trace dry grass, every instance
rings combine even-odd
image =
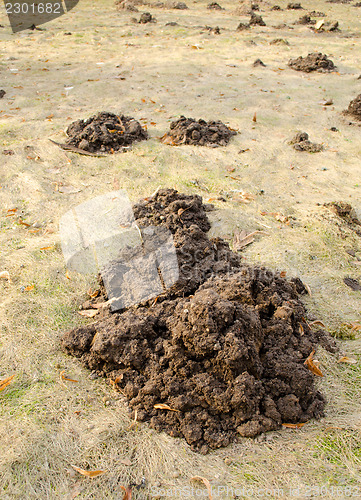
[[[256,488],[282,488],[283,498],[303,496],[306,487],[360,487],[360,340],[342,342],[342,348],[359,362],[355,365],[342,365],[324,351],[317,354],[326,375],[319,384],[329,401],[326,418],[297,430],[286,429],[255,440],[243,439],[228,448],[203,456],[192,453],[184,441],[151,431],[145,424],[132,426],[124,399],[102,380],[93,380],[77,361],[60,352],[59,339],[65,330],[88,321],[75,312],[89,286],[94,286],[94,277],[71,276],[68,280],[59,245],[58,222],[62,214],[82,201],[116,188],[125,189],[133,201],[154,191],[160,185],[202,195],[206,200],[223,196],[227,201],[216,201],[212,232],[231,239],[234,229],[264,230],[268,232],[243,251],[246,259],[301,276],[314,292],[306,305],[335,330],[343,321],[360,321],[360,295],[342,284],[344,275],[361,276],[358,262],[344,251],[352,247],[361,258],[359,238],[316,203],[338,200],[350,201],[356,208],[361,209],[359,166],[360,128],[349,126],[340,113],[359,92],[356,79],[361,70],[357,58],[357,10],[350,6],[305,0],[302,4],[309,10],[322,10],[341,22],[341,34],[315,35],[305,27],[277,30],[271,27],[284,21],[290,24],[301,15],[298,11],[262,12],[268,26],[241,33],[234,33],[240,18],[233,15],[234,2],[220,2],[227,10],[213,13],[206,10],[207,1],[189,3],[190,11],[151,10],[159,23],[144,27],[131,23],[132,13],[114,11],[112,2],[82,0],[70,14],[44,26],[46,31],[24,32],[15,36],[6,28],[0,29],[0,76],[7,95],[0,102],[0,149],[14,149],[14,156],[1,156],[0,179],[0,271],[8,269],[12,282],[0,279],[0,380],[16,372],[13,382],[0,394],[1,494],[2,499],[119,499],[123,495],[120,486],[145,480],[147,487],[134,491],[134,499],[155,498],[159,488],[191,487],[190,478],[197,475],[208,478],[212,484],[242,489],[239,498],[257,498]],[[47,139],[64,140],[63,129],[74,119],[86,117],[99,110],[122,111],[146,122],[152,139],[135,146],[131,152],[103,159],[77,156],[57,149]],[[158,142],[173,118],[181,114],[209,119],[218,117],[241,132],[227,148],[166,147]],[[327,53],[338,66],[339,73],[304,75],[286,68],[287,59],[316,50]],[[308,132],[312,141],[325,143],[326,151],[315,155],[297,153],[286,143],[299,128]],[[106,474],[93,479],[81,477],[70,466],[107,470]],[[291,217],[292,227],[261,213],[275,212]],[[199,33],[205,24],[221,26],[221,36]],[[243,191],[255,196],[248,205],[231,200]],[[75,186],[79,193],[62,194],[56,188],[61,184]],[[324,110],[319,103],[324,97],[333,98],[335,107]],[[272,38],[286,38],[291,45],[269,45]],[[234,498],[232,489],[219,491],[218,498]],[[252,62],[260,56],[268,67],[252,68]],[[78,383],[62,381],[59,374],[63,371]],[[179,27],[165,27],[168,21],[178,21]],[[180,498],[197,498],[196,493],[187,496],[184,489]],[[0,24],[8,24],[1,9]],[[14,216],[6,217],[13,208],[18,208]],[[340,129],[339,133],[330,132],[331,125]],[[19,224],[19,216],[32,228]]]

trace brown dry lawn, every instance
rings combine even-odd
[[[43,26],[45,31],[10,32],[3,7],[0,16],[0,87],[7,91],[0,104],[0,271],[8,271],[12,282],[0,278],[0,380],[16,373],[10,385],[0,393],[0,498],[5,499],[120,499],[124,493],[120,486],[145,481],[145,488],[133,489],[133,499],[166,498],[178,487],[178,498],[197,498],[197,491],[188,493],[192,485],[206,492],[201,483],[190,483],[191,476],[205,476],[215,488],[213,498],[261,498],[267,487],[272,498],[305,498],[308,492],[330,498],[361,497],[360,332],[354,331],[356,339],[341,340],[341,351],[358,361],[355,365],[338,364],[336,358],[320,350],[317,354],[324,376],[318,385],[329,401],[325,418],[296,430],[287,429],[254,439],[242,439],[230,447],[201,456],[190,451],[184,441],[151,431],[145,424],[132,426],[125,400],[103,380],[93,380],[79,362],[60,351],[61,334],[71,327],[90,322],[76,312],[96,278],[66,274],[58,233],[58,219],[70,208],[97,195],[119,188],[126,190],[132,202],[153,192],[158,186],[173,187],[215,201],[212,232],[230,240],[238,229],[267,231],[243,251],[244,258],[302,278],[313,292],[306,305],[333,332],[348,338],[351,330],[341,324],[360,321],[361,307],[360,294],[343,284],[344,276],[361,277],[361,238],[322,204],[332,201],[349,201],[361,217],[360,129],[341,113],[361,90],[359,7],[313,0],[301,1],[305,11],[270,11],[270,4],[259,3],[267,26],[236,33],[237,23],[248,18],[233,14],[238,2],[220,1],[225,11],[208,11],[207,0],[187,2],[190,8],[185,11],[146,7],[157,19],[157,24],[135,25],[130,19],[141,14],[116,11],[111,0],[82,0],[72,12]],[[104,110],[132,115],[148,127],[151,138],[126,153],[103,158],[86,157],[62,151],[47,140],[65,141],[64,128],[74,120]],[[167,130],[170,121],[181,114],[197,118],[220,119],[240,131],[227,148],[168,147],[157,140]],[[308,74],[296,72],[287,67],[288,59],[315,51],[325,52],[336,64],[337,72]],[[341,32],[315,34],[307,26],[291,25],[301,15],[310,10],[324,11],[329,19],[340,21]],[[313,154],[296,152],[287,143],[298,130],[309,132],[312,141],[325,144],[324,152]],[[70,465],[92,470],[101,469],[107,472],[96,478],[81,477]],[[205,25],[221,27],[219,36],[201,30]],[[254,68],[251,63],[258,57],[268,66]],[[61,381],[62,371],[77,382]],[[332,106],[322,106],[324,100],[333,99]],[[14,155],[2,155],[4,149],[14,150]],[[270,45],[276,37],[285,41]],[[289,27],[273,28],[283,22]],[[165,26],[174,20],[178,26]]]

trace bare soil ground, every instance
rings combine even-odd
[[[186,10],[137,5],[139,12],[151,12],[157,23],[134,24],[134,12],[116,10],[112,2],[81,0],[74,11],[35,30],[11,34],[3,7],[0,11],[0,89],[6,92],[0,100],[0,273],[0,277],[1,302],[0,317],[0,381],[15,373],[13,381],[0,393],[1,499],[44,498],[114,499],[123,497],[122,487],[134,483],[133,498],[167,498],[165,489],[198,487],[205,491],[203,484],[191,482],[193,475],[207,478],[213,487],[229,487],[212,493],[215,498],[261,498],[263,488],[280,488],[279,498],[304,498],[309,491],[316,497],[322,486],[329,497],[345,498],[349,490],[356,497],[361,495],[360,332],[343,325],[360,323],[360,291],[346,284],[361,279],[361,243],[357,220],[361,220],[360,121],[344,112],[361,91],[359,8],[347,3],[306,0],[301,2],[303,10],[287,9],[287,2],[276,2],[283,10],[271,10],[273,3],[259,2],[259,12],[267,26],[253,25],[237,32],[238,23],[249,24],[250,14],[234,14],[239,2],[219,2],[225,10],[207,9],[208,1],[188,1]],[[329,331],[341,338],[340,349],[357,363],[338,363],[335,356],[319,348],[316,355],[324,376],[317,379],[317,387],[327,400],[325,417],[296,429],[286,428],[261,435],[257,439],[239,437],[237,442],[203,456],[192,451],[185,441],[150,429],[146,423],[132,423],[124,397],[60,350],[60,339],[66,330],[94,321],[77,313],[80,304],[88,298],[84,291],[96,287],[95,279],[66,272],[60,247],[58,224],[60,217],[73,206],[112,189],[125,189],[133,202],[155,191],[158,186],[175,188],[182,193],[198,194],[215,205],[210,236],[220,236],[231,242],[238,231],[262,231],[241,252],[246,264],[261,264],[288,277],[297,276],[310,287],[311,296],[302,299],[307,309],[324,322]],[[149,140],[135,143],[129,151],[100,158],[62,150],[48,140],[66,143],[65,129],[76,120],[90,117],[101,111],[132,116],[148,129]],[[171,146],[158,140],[181,115],[207,121],[219,120],[238,132],[225,147],[212,148],[191,145]],[[288,61],[312,53],[326,54],[336,66],[335,71],[306,73],[289,68]],[[294,24],[301,15],[315,10],[326,13],[325,21],[339,21],[339,31],[313,31],[308,25]],[[295,150],[289,143],[296,133],[305,131],[324,149],[316,154]],[[95,478],[81,477],[70,465],[92,470],[101,469],[107,472]],[[348,215],[330,205],[336,201],[352,205]],[[196,492],[181,491],[180,498],[197,498]],[[266,66],[252,66],[260,58]]]

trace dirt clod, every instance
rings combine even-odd
[[[194,450],[202,452],[228,445],[238,435],[252,437],[270,430],[279,429],[283,422],[298,423],[322,416],[326,399],[315,389],[313,375],[303,363],[318,343],[331,351],[335,351],[335,343],[322,328],[313,330],[305,320],[306,311],[298,296],[297,290],[304,294],[305,288],[299,279],[291,282],[264,268],[244,265],[223,239],[208,239],[207,233],[210,227],[205,206],[199,196],[183,195],[172,189],[161,189],[153,197],[141,201],[133,207],[138,226],[163,225],[172,231],[180,269],[180,279],[176,286],[154,301],[106,316],[95,324],[74,329],[64,335],[62,345],[67,352],[80,358],[82,363],[96,374],[108,377],[127,398],[131,409],[137,411],[138,421],[147,421],[151,427],[175,437],[183,437]],[[177,411],[153,408],[161,403]]]
[[[335,65],[325,54],[319,53],[310,53],[305,57],[301,56],[295,59],[291,59],[288,64],[291,68],[297,71],[302,71],[307,72],[318,71],[320,72],[331,71],[335,69]]]
[[[324,203],[324,205],[347,223],[353,225],[357,225],[357,226],[361,225],[361,221],[359,220],[356,212],[352,205],[346,202],[341,201],[337,202]]]
[[[359,94],[356,98],[350,101],[347,111],[347,113],[351,115],[355,118],[359,120],[361,120],[361,94]]]
[[[303,8],[300,3],[290,3],[287,5],[287,9],[292,10],[298,10],[303,9]]]
[[[301,16],[295,24],[305,25],[309,25],[317,23],[316,22],[316,21],[311,19],[310,15],[306,14],[302,16]]]
[[[217,2],[213,2],[209,4],[208,3],[207,9],[212,10],[224,10]]]
[[[5,90],[1,89],[0,90],[0,99],[4,97],[6,93]]]
[[[345,284],[349,287],[354,291],[361,291],[361,286],[360,282],[356,279],[348,277],[345,277],[343,280]]]
[[[188,9],[188,5],[187,7],[186,3],[182,2],[177,2],[173,4],[172,3],[171,8],[181,10],[186,10]]]
[[[252,11],[251,16],[249,23],[250,26],[254,25],[265,26],[266,26],[266,24],[261,16],[253,12]]]
[[[323,150],[323,146],[320,144],[312,143],[309,139],[309,135],[305,132],[300,132],[296,134],[296,135],[290,142],[293,146],[295,150],[300,151],[306,151],[312,153],[314,153],[319,152]]]
[[[69,125],[66,132],[69,138],[67,144],[91,153],[100,152],[110,153],[119,151],[135,142],[147,139],[147,132],[143,129],[138,121],[133,118],[119,114],[119,115],[107,112],[101,112],[85,120],[78,120]]]
[[[142,13],[139,22],[140,24],[155,23],[156,21],[156,19],[148,12],[144,12],[146,13]]]
[[[192,118],[187,118],[183,116],[170,124],[170,130],[161,139],[165,144],[177,145],[186,144],[204,146],[226,146],[229,142],[231,137],[237,133],[233,130],[232,130],[219,120],[217,121],[212,120],[207,122],[202,119],[196,120]]]
[[[262,60],[258,58],[258,59],[255,60],[253,64],[254,67],[260,67],[258,66],[265,67],[266,67],[266,63],[265,65]]]

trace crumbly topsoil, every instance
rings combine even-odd
[[[351,115],[355,118],[359,120],[361,120],[361,94],[359,94],[356,98],[350,101],[347,111],[347,113]]]
[[[171,122],[170,129],[162,138],[162,142],[173,145],[179,145],[183,144],[205,146],[226,146],[229,142],[232,136],[237,134],[237,132],[231,129],[222,122],[211,120],[207,122],[202,119],[196,120],[192,118],[188,118],[181,116],[178,120]]]
[[[147,133],[136,119],[119,114],[119,115],[107,112],[101,112],[85,120],[78,120],[69,125],[66,132],[68,136],[67,145],[73,146],[85,151],[93,153],[100,152],[112,153],[119,151],[135,142],[147,139]]]
[[[319,53],[309,53],[308,56],[304,57],[301,56],[295,59],[291,59],[288,64],[291,68],[297,71],[302,71],[307,72],[318,71],[320,72],[331,71],[335,69],[335,65],[325,54]]]
[[[78,357],[86,367],[113,381],[113,385],[125,395],[132,410],[137,410],[137,421],[148,421],[151,427],[185,439],[194,450],[205,453],[211,448],[226,446],[238,435],[252,437],[263,432],[280,428],[282,423],[298,423],[322,416],[325,403],[323,396],[315,389],[314,376],[303,363],[319,343],[331,351],[335,349],[334,341],[320,328],[310,326],[306,321],[306,310],[299,298],[299,293],[308,293],[299,278],[289,281],[266,269],[244,264],[223,239],[208,239],[207,233],[210,227],[205,207],[200,197],[183,195],[171,189],[163,189],[151,198],[140,202],[133,207],[138,227],[153,225],[167,227],[173,234],[180,270],[179,282],[159,298],[118,313],[105,312],[101,320],[93,324],[74,329],[63,336],[62,345],[67,352]],[[153,408],[160,403],[168,406],[173,410]]]
[[[305,132],[300,132],[296,134],[296,135],[290,142],[294,149],[298,151],[304,151],[312,153],[316,153],[322,151],[323,149],[323,145],[321,144],[312,143],[309,139],[309,135]]]

